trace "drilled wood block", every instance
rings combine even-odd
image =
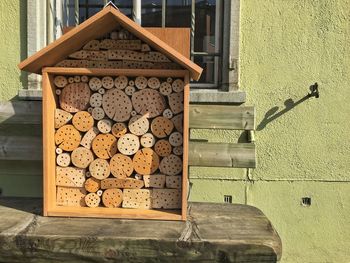
[[[151,196],[152,190],[146,189],[124,189],[123,194],[123,200],[122,207],[125,208],[132,208],[147,209],[151,209]]]
[[[101,187],[101,180],[97,179],[93,177],[91,177],[87,179],[84,184],[85,189],[89,192],[97,192]]]
[[[92,145],[92,149],[96,156],[103,159],[108,159],[112,157],[117,151],[117,138],[115,137],[111,134],[98,134],[93,140]]]
[[[55,134],[55,142],[57,146],[63,150],[68,151],[72,151],[79,146],[81,140],[81,136],[78,130],[75,129],[74,126],[69,124],[70,125],[65,125],[58,129]]]
[[[99,134],[99,130],[95,127],[94,127],[87,131],[81,140],[80,145],[88,149],[91,149],[92,142],[97,135]]]
[[[91,40],[83,46],[83,50],[97,51],[101,48],[99,47],[100,45],[100,41],[98,40]]]
[[[85,174],[86,170],[84,169],[73,167],[56,167],[56,184],[57,186],[76,187],[82,187],[84,186],[85,178]]]
[[[119,40],[109,39],[105,39],[103,40],[102,40],[99,46],[102,49],[112,49],[131,50],[141,50],[141,41],[139,40]]]
[[[98,207],[101,201],[101,199],[99,195],[95,193],[88,193],[85,197],[85,202],[88,207]]]
[[[114,136],[118,138],[119,138],[127,133],[127,126],[123,123],[115,123],[114,125],[113,123],[112,129],[111,131]]]
[[[139,138],[136,135],[128,133],[119,138],[118,143],[118,149],[122,154],[127,155],[132,155],[136,153],[139,150],[140,146]]]
[[[161,209],[177,209],[181,208],[181,190],[179,189],[153,189],[151,198],[152,200],[152,208]]]
[[[162,95],[166,96],[171,94],[172,93],[172,89],[171,84],[167,82],[162,82],[164,83],[161,83],[159,90]]]
[[[178,93],[181,92],[183,92],[184,88],[184,81],[181,79],[177,79],[173,81],[172,86],[172,90]]]
[[[110,161],[110,167],[112,175],[117,178],[120,179],[128,177],[132,174],[133,170],[133,163],[131,158],[122,154],[120,154],[118,153],[113,156]]]
[[[86,205],[85,200],[86,192],[87,191],[83,188],[61,187],[59,185],[57,188],[57,193],[56,204],[59,206],[66,206],[81,207],[85,207]]]
[[[164,140],[166,139],[162,139],[157,141],[154,147],[155,152],[160,156],[163,157],[168,156],[170,155],[172,151],[172,147],[168,140]]]
[[[138,136],[141,136],[148,132],[149,127],[149,123],[148,119],[144,116],[140,115],[135,115],[137,116],[133,116],[129,121],[128,126],[130,132]]]
[[[141,89],[145,89],[147,87],[147,83],[148,81],[146,77],[142,76],[137,76],[139,77],[136,77],[135,81],[135,85],[137,88],[141,90]]]
[[[70,122],[73,117],[74,116],[70,113],[60,109],[56,109],[55,112],[55,116],[54,125],[56,129],[57,129]]]
[[[113,208],[120,207],[122,203],[123,199],[123,192],[119,189],[107,189],[103,192],[102,199],[103,205],[106,207]]]
[[[176,175],[181,173],[182,169],[182,161],[180,157],[172,154],[168,156],[163,158],[160,163],[159,168],[161,173],[168,175]]]
[[[164,117],[161,116],[154,119],[153,120],[151,124],[151,130],[154,135],[159,138],[164,138],[170,135],[174,127],[174,125],[172,121]]]
[[[177,131],[181,133],[183,132],[183,114],[179,114],[175,116],[170,120],[173,122],[173,123]]]
[[[178,176],[173,176],[167,175],[165,179],[166,184],[166,188],[181,189],[182,179],[182,177],[177,175]]]
[[[170,134],[169,138],[169,142],[172,146],[176,147],[177,146],[181,146],[183,142],[183,137],[182,133],[178,132],[174,132]]]
[[[90,98],[89,103],[90,101],[90,106],[93,107],[98,107],[102,106],[102,95],[99,93],[93,93]]]
[[[127,77],[125,76],[119,76],[115,78],[114,82],[114,86],[118,89],[122,90],[126,88],[128,84],[128,82],[129,82]]]
[[[155,62],[171,62],[165,55],[159,52],[155,52],[149,51],[151,52],[145,53],[144,57],[144,61]]]
[[[114,189],[112,188],[138,189],[142,188],[144,186],[144,182],[145,181],[136,179],[130,178],[125,178],[121,179],[115,178],[108,178],[101,181],[101,189]]]
[[[66,77],[64,76],[56,76],[54,79],[54,83],[57,88],[64,88],[68,83],[68,81]]]
[[[134,93],[132,96],[132,104],[136,112],[148,118],[153,118],[157,116],[161,115],[166,107],[166,103],[163,96],[156,90],[148,89],[144,89]]]
[[[157,154],[150,148],[145,148],[141,149],[134,155],[133,160],[133,165],[136,172],[142,175],[145,175],[152,174],[158,169],[159,165],[159,158]]]
[[[102,86],[106,89],[110,89],[114,87],[114,80],[113,78],[109,76],[106,76],[102,78],[101,83],[102,81]]]
[[[69,84],[63,88],[61,95],[59,97],[60,108],[68,112],[74,113],[80,111],[86,110],[88,107],[91,94],[89,87],[86,83],[80,82],[82,83],[75,83]]]
[[[108,90],[103,96],[103,101],[102,105],[105,112],[107,116],[115,121],[120,122],[126,121],[130,118],[130,114],[132,110],[132,104],[129,97],[121,90],[119,90],[115,88]]]
[[[77,167],[80,168],[87,168],[89,165],[94,159],[94,157],[92,151],[86,148],[82,147],[77,147],[79,148],[74,149],[71,155],[72,164]]]
[[[179,114],[177,113],[183,112],[184,106],[184,100],[183,93],[173,93],[169,95],[168,94],[168,99],[170,108],[174,114]]]
[[[140,143],[143,147],[147,148],[151,148],[155,144],[156,140],[152,133],[147,133],[143,135],[142,135],[140,139]]]
[[[86,132],[92,128],[94,124],[94,120],[90,113],[86,111],[80,111],[75,114],[74,115],[72,119],[72,123],[76,129],[82,132]]]
[[[148,79],[147,83],[148,87],[150,87],[152,89],[159,89],[160,85],[160,81],[159,79],[155,77],[152,77]]]
[[[144,175],[143,178],[145,186],[145,187],[158,188],[164,188],[166,180],[166,176],[161,174],[155,174],[151,175]]]
[[[102,159],[96,159],[90,163],[89,167],[89,171],[92,177],[93,177],[100,180],[107,178],[110,174],[110,169],[109,164],[106,160]]]
[[[110,60],[122,60],[139,61],[143,61],[144,59],[144,54],[140,52],[133,51],[127,50],[108,50],[107,52],[109,61]]]
[[[61,153],[56,156],[56,162],[58,166],[65,167],[69,166],[71,160],[70,155],[69,153]]]

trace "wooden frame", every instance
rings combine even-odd
[[[188,174],[188,150],[189,128],[188,118],[189,112],[189,82],[190,76],[188,70],[166,70],[112,69],[66,68],[47,67],[42,69],[43,81],[43,152],[44,160],[43,164],[44,180],[44,216],[65,216],[88,217],[144,219],[179,220],[186,220],[187,208]],[[180,77],[184,79],[185,86],[184,91],[184,100],[183,141],[183,162],[182,185],[182,200],[181,210],[154,210],[98,207],[94,208],[86,207],[69,207],[56,205],[56,191],[55,176],[56,172],[54,135],[55,131],[54,126],[54,114],[57,103],[57,97],[53,80],[53,75],[70,75],[109,76],[125,75],[132,77],[136,76],[157,77]]]

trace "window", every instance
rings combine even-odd
[[[223,13],[222,0],[141,0],[141,24],[145,27],[187,27],[191,28],[191,59],[196,63],[201,66],[204,70],[199,82],[193,84],[192,87],[218,87],[220,80],[220,75],[222,63],[222,15]],[[101,10],[107,1],[99,0],[69,0],[65,12],[65,21],[64,25],[71,26],[82,22],[96,13]],[[133,0],[113,0],[121,12],[130,17],[131,17],[133,8]],[[75,15],[79,12],[79,16]]]

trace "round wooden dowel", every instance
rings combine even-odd
[[[168,156],[170,155],[172,151],[172,147],[168,141],[164,139],[157,141],[154,147],[154,149],[157,154],[162,157]]]
[[[129,80],[128,85],[134,87],[135,85],[135,84],[134,80]]]
[[[102,197],[102,202],[105,207],[112,208],[120,207],[122,203],[123,199],[123,192],[119,189],[106,189],[103,194]]]
[[[81,76],[81,82],[87,83],[89,81],[89,77],[85,75],[83,76]]]
[[[54,128],[55,127],[57,129],[68,123],[73,117],[73,115],[72,114],[60,109],[56,109],[55,112]]]
[[[113,123],[112,129],[112,133],[115,137],[119,138],[125,134],[127,133],[127,126],[123,123],[115,123],[114,125]]]
[[[93,107],[100,107],[102,104],[102,95],[99,93],[93,93],[90,98],[90,106]]]
[[[179,132],[172,132],[174,133],[170,134],[169,139],[169,143],[173,146],[175,147],[178,146],[182,145],[183,141],[183,135]]]
[[[120,90],[125,89],[127,87],[128,83],[128,78],[125,76],[117,76],[119,77],[115,78],[114,83],[115,87]]]
[[[75,126],[67,124],[63,126],[56,131],[55,136],[55,142],[62,150],[67,151],[72,151],[78,147],[80,143],[81,139],[81,136],[78,130],[73,127]]]
[[[65,167],[69,166],[71,159],[69,153],[62,153],[57,155],[56,160],[57,165],[62,166],[60,167]]]
[[[155,144],[155,140],[156,142],[154,135],[150,133],[147,133],[143,135],[142,136],[140,140],[141,145],[146,148],[151,148]]]
[[[79,147],[72,151],[71,157],[73,165],[79,168],[87,168],[89,165],[94,159],[93,153],[90,150],[83,147]]]
[[[68,83],[68,81],[66,77],[62,76],[56,76],[54,79],[54,83],[57,88],[64,88]]]
[[[168,83],[172,83],[173,79],[170,77],[168,77],[167,80]]]
[[[99,120],[97,124],[97,127],[101,133],[107,133],[111,132],[112,126],[112,121],[108,119],[101,119],[103,120]]]
[[[105,112],[108,117],[113,120],[118,122],[122,122],[127,120],[130,118],[130,114],[132,110],[132,104],[129,97],[122,91],[115,88],[108,90],[103,96],[103,101],[102,105]]]
[[[155,77],[150,77],[152,78],[149,78],[147,82],[149,88],[150,87],[152,89],[158,89],[160,87],[160,83],[159,79]]]
[[[128,96],[132,96],[132,94],[136,92],[136,88],[132,86],[128,86],[125,88],[125,92]]]
[[[87,110],[91,115],[94,108],[92,107],[89,107]]]
[[[93,109],[91,114],[93,118],[93,119],[98,120],[100,120],[104,118],[105,117],[105,113],[103,109],[100,107],[97,107],[93,108]]]
[[[158,169],[159,165],[159,158],[157,154],[150,148],[145,148],[141,149],[134,155],[133,160],[133,165],[136,172],[143,175],[148,175],[152,174]]]
[[[119,138],[118,143],[118,151],[125,155],[131,155],[135,154],[138,150],[140,146],[139,138],[137,136],[133,134],[127,133]]]
[[[100,88],[98,91],[98,93],[102,95],[105,94],[105,89],[104,88]]]
[[[88,171],[86,171],[85,175],[88,179],[89,178],[91,177],[91,173]]]
[[[149,89],[146,89],[135,92],[132,96],[132,104],[136,112],[148,118],[153,118],[162,114],[166,106],[166,104],[163,96],[156,90]]]
[[[183,80],[179,79],[177,79],[172,83],[172,87],[173,91],[178,92],[182,92],[184,89],[184,84]]]
[[[75,83],[74,82],[74,77],[68,77],[68,79],[67,79],[69,84]]]
[[[90,193],[85,196],[85,202],[88,207],[98,207],[101,201],[101,198],[95,193]]]
[[[134,178],[135,176],[135,179],[140,180],[144,179],[143,178],[143,176],[139,174],[135,174]]]
[[[144,134],[148,131],[149,127],[149,122],[147,118],[138,114],[130,119],[128,126],[130,132],[136,135],[140,136]]]
[[[167,82],[163,82],[161,85],[159,90],[162,95],[167,96],[171,94],[172,93],[172,89],[171,84],[170,84]]]
[[[122,154],[118,153],[113,156],[110,161],[110,166],[111,174],[115,177],[119,179],[127,178],[128,177],[132,174],[133,170],[133,163],[130,157],[126,156]]]
[[[74,116],[72,120],[72,123],[76,129],[82,132],[86,132],[92,128],[94,124],[94,120],[90,113],[86,111],[78,111]]]
[[[101,188],[101,184],[100,180],[97,179],[93,177],[91,177],[87,179],[84,184],[85,189],[89,192],[93,192],[92,193],[96,192]]]
[[[183,114],[179,114],[179,115],[174,116],[171,120],[173,123],[177,131],[178,131],[182,133],[183,131]]]
[[[70,84],[63,88],[62,92],[59,98],[60,107],[64,110],[68,112],[74,113],[80,111],[82,111],[88,109],[91,92],[87,84],[82,82],[80,83],[76,83]]]
[[[183,153],[183,147],[181,146],[176,146],[178,147],[173,147],[173,152],[176,156],[177,155],[181,156]]]
[[[77,83],[81,82],[81,77],[79,76],[74,76],[74,82]]]
[[[96,156],[103,159],[108,159],[112,157],[117,151],[117,138],[115,137],[111,134],[100,134],[95,137],[95,138],[92,143],[92,149]]]
[[[163,117],[168,118],[166,119],[171,119],[173,116],[173,114],[171,110],[169,109],[165,109],[163,113]]]
[[[164,157],[160,163],[159,168],[161,173],[168,175],[176,175],[182,172],[182,162],[181,158],[175,155],[171,154],[170,156]]]
[[[98,91],[102,86],[102,81],[98,78],[96,77],[92,77],[89,82],[89,86],[92,91]]]
[[[184,106],[183,99],[183,93],[173,93],[169,95],[168,98],[170,109],[172,110],[173,114],[177,114],[181,112],[183,112]]]
[[[56,154],[62,154],[63,152],[63,150],[62,149],[57,147],[55,150]]]
[[[81,141],[80,144],[81,145],[86,148],[89,149],[91,149],[91,145],[94,138],[99,134],[99,130],[95,127],[93,127],[88,131],[86,132]]]
[[[100,197],[101,197],[103,193],[103,191],[101,190],[99,190],[95,193]]]
[[[132,118],[133,117],[137,115],[137,112],[136,111],[132,111],[131,114]],[[141,115],[140,114],[140,116],[141,116]]]
[[[159,138],[164,138],[169,135],[170,135],[174,127],[174,125],[171,120],[168,119],[164,117],[161,116],[154,119],[153,120],[151,124],[151,130],[154,135]]]
[[[106,89],[110,89],[114,87],[114,82],[113,78],[109,76],[106,76],[102,78],[102,86]]]
[[[146,88],[147,86],[147,78],[146,78],[142,76],[138,76],[140,77],[136,77],[135,82],[135,86],[139,89],[141,90]]]
[[[60,95],[62,91],[60,89],[56,89],[56,92],[55,90],[56,95],[60,96],[58,95]]]
[[[97,179],[102,180],[107,178],[110,174],[110,169],[109,165],[107,161],[103,159],[96,159],[90,163],[89,167],[89,171],[91,174],[91,176]]]

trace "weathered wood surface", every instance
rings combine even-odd
[[[255,108],[251,106],[245,107],[232,106],[220,105],[191,105],[189,113],[190,117],[190,128],[201,128],[224,129],[247,130],[255,130]]]
[[[256,153],[255,144],[245,143],[229,144],[231,143],[214,143],[200,142],[190,141],[189,146],[189,166],[200,166],[223,167],[250,168],[256,168]]]
[[[0,262],[149,262],[277,262],[281,257],[281,240],[269,221],[261,211],[254,207],[235,204],[189,203],[189,220],[185,222],[178,221],[130,220],[67,218],[42,217],[37,214],[41,214],[41,199],[2,199],[0,201],[0,212],[2,216],[0,223]]]

